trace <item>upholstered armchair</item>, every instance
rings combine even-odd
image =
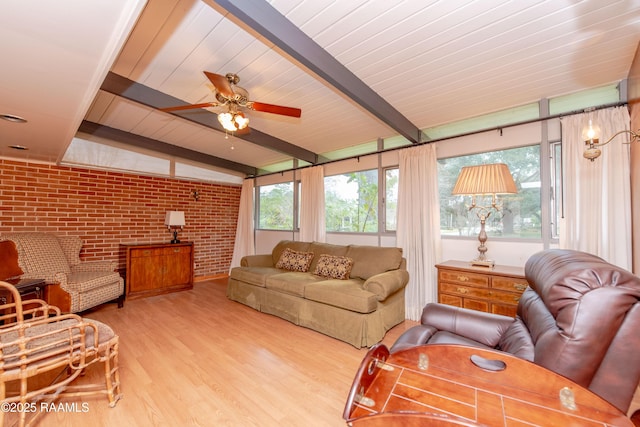
[[[117,261],[81,261],[79,257],[83,242],[78,236],[56,236],[50,233],[33,233],[5,233],[0,236],[0,240],[10,240],[15,244],[18,255],[18,264],[24,273],[19,277],[26,279],[44,279],[49,285],[47,290],[49,295],[48,302],[60,308],[63,312],[78,313],[109,301],[117,300],[120,307],[124,301],[124,281],[116,271]]]
[[[597,394],[624,412],[628,410],[640,379],[640,278],[593,255],[576,251],[555,249],[540,252],[532,256],[525,265],[525,273],[529,285],[520,299],[516,318],[502,316],[438,304],[429,304],[424,308],[420,325],[413,327],[400,336],[390,351],[394,352],[410,346],[435,343],[460,344],[501,350],[531,361],[566,377]]]
[[[4,425],[5,417],[10,418],[12,413],[17,412],[18,424],[24,427],[28,414],[31,422],[44,412],[38,409],[41,402],[51,402],[61,396],[74,397],[97,394],[106,395],[110,406],[114,406],[120,397],[120,386],[118,370],[118,337],[109,326],[98,321],[85,319],[73,314],[61,314],[59,309],[41,300],[26,300],[23,304],[19,293],[13,285],[0,281],[0,291],[12,293],[11,302],[0,305],[0,403],[4,409],[16,407],[16,411],[0,411],[0,425]],[[72,384],[86,368],[95,363],[104,363],[104,379],[94,384]],[[40,380],[35,377],[44,376],[48,378],[57,374],[52,382]]]

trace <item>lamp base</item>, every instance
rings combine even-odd
[[[493,268],[495,264],[496,263],[492,260],[486,260],[474,259],[469,263],[473,266],[479,266],[489,268]]]
[[[172,244],[176,244],[180,243],[180,241],[177,236],[178,234],[178,230],[176,229],[174,229],[173,234],[173,239],[169,242]]]

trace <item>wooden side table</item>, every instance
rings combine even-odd
[[[5,280],[16,287],[23,301],[30,299],[39,299],[47,301],[46,289],[47,285],[43,279],[10,279],[12,280]],[[0,304],[5,304],[14,302],[11,294],[12,293],[0,290]]]
[[[604,426],[633,427],[632,421],[611,404],[589,390],[556,373],[533,363],[502,352],[458,345],[443,345],[433,344],[414,347],[391,354],[384,345],[378,344],[370,349],[361,364],[349,393],[343,416],[349,426],[369,426],[401,427],[426,425],[443,426],[455,425],[474,426],[480,425],[491,426]]]
[[[528,285],[523,268],[519,267],[495,265],[493,268],[472,266],[468,262],[458,261],[449,261],[436,265],[438,272],[438,301],[444,304],[515,317],[520,296]]]

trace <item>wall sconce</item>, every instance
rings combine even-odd
[[[517,188],[507,165],[502,163],[494,164],[462,167],[452,193],[454,195],[472,195],[472,201],[469,207],[469,211],[476,209],[476,214],[480,220],[481,228],[478,238],[480,244],[478,247],[479,254],[477,258],[471,261],[471,265],[490,267],[494,266],[494,261],[486,258],[487,248],[485,244],[487,240],[487,235],[485,229],[485,223],[493,211],[499,212],[502,208],[497,202],[497,194],[513,194],[517,193]],[[491,206],[480,206],[476,205],[476,196],[486,196],[491,195]]]
[[[194,199],[196,201],[198,201],[200,196],[198,190],[192,190],[191,195]]]
[[[173,240],[170,241],[171,244],[176,244],[181,242],[177,237],[178,231],[182,229],[185,225],[185,219],[184,212],[180,211],[167,211],[165,218],[165,224],[169,230],[173,232]]]
[[[586,146],[583,156],[593,162],[597,158],[601,155],[601,151],[599,148],[611,142],[615,137],[624,133],[630,134],[630,141],[624,144],[629,144],[640,139],[640,131],[623,130],[616,133],[606,141],[603,143],[599,143],[600,129],[597,125],[592,123],[590,119],[588,126],[584,128],[582,136]]]

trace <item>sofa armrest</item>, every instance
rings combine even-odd
[[[404,349],[426,344],[429,340],[437,331],[437,329],[431,326],[425,325],[417,325],[407,330],[401,334],[392,346],[389,353],[393,353]]]
[[[274,267],[273,259],[271,254],[260,254],[256,255],[248,255],[241,258],[241,267]]]
[[[384,301],[389,296],[403,288],[407,285],[410,276],[406,270],[392,270],[375,275],[366,280],[363,285],[363,289],[364,289],[375,294],[378,301]]]
[[[445,331],[479,342],[489,347],[496,347],[504,334],[515,321],[515,319],[507,316],[500,315],[436,303],[429,303],[424,307],[421,319],[421,324],[431,326],[438,330]]]
[[[117,261],[84,261],[71,267],[71,272],[93,272],[97,271],[112,272],[116,271],[117,267]]]
[[[53,273],[31,272],[27,272],[20,276],[21,279],[40,279],[44,280],[48,284],[55,283],[59,283],[60,278],[66,282],[66,277],[67,277],[66,273]]]

